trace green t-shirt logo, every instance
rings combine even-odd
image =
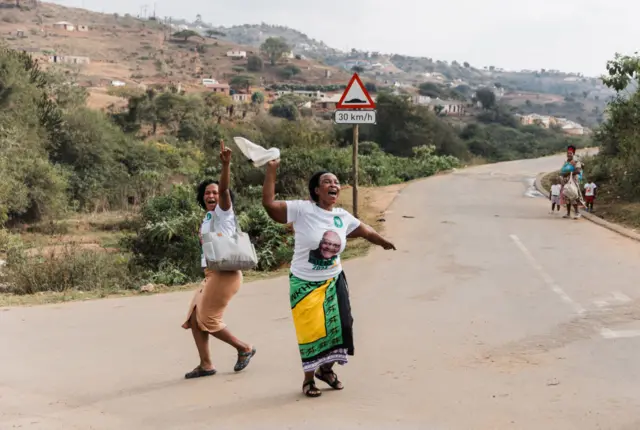
[[[211,220],[212,216],[210,212],[209,211],[206,215],[206,220],[209,221]]]
[[[335,215],[334,220],[333,218],[334,224],[337,228],[341,228],[343,225],[343,223],[340,217],[336,216]]]

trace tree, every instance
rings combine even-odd
[[[280,76],[284,78],[285,79],[290,79],[301,72],[300,68],[292,64],[290,64],[285,66],[281,69],[279,71]]]
[[[430,82],[426,82],[419,85],[419,94],[425,96],[431,97],[432,98],[436,98],[441,96],[441,88],[436,84]]]
[[[364,84],[366,90],[370,93],[376,93],[378,90],[376,84],[372,82],[368,82]]]
[[[265,98],[263,93],[261,92],[254,92],[252,95],[252,103],[256,105],[260,105],[264,104]]]
[[[616,91],[616,95],[607,105],[607,116],[600,126],[595,134],[595,142],[601,150],[589,165],[588,176],[605,189],[611,189],[615,196],[622,202],[640,202],[640,90],[636,84],[640,75],[640,57],[637,53],[633,56],[616,54],[614,59],[607,63],[608,74],[602,77],[603,84]]]
[[[217,30],[211,29],[207,29],[205,32],[206,35],[210,38],[216,38],[217,36],[222,37],[226,36],[227,35],[223,32]]]
[[[493,108],[496,104],[496,97],[494,92],[487,88],[482,88],[476,91],[476,98],[482,105],[483,109],[489,110]]]
[[[181,30],[183,31],[175,32],[172,37],[178,38],[182,38],[186,42],[189,38],[194,37],[198,37],[202,39],[202,36],[198,33],[192,30]]]
[[[254,72],[257,72],[262,71],[263,67],[263,62],[261,58],[257,56],[253,55],[248,57],[247,64],[247,70]]]
[[[227,111],[227,108],[233,104],[232,98],[227,95],[219,93],[210,92],[205,95],[204,100],[206,106],[209,110],[212,116],[217,118],[218,125],[220,124],[224,115]]]
[[[464,62],[463,65],[465,68],[470,68],[470,63],[466,62]]]
[[[414,105],[408,96],[395,96],[386,91],[378,92],[376,103],[377,111],[377,123],[375,127],[361,126],[361,139],[379,142],[382,149],[386,152],[401,156],[411,156],[415,147],[434,145],[437,153],[443,155],[451,155],[461,158],[466,158],[469,154],[453,128],[437,116],[426,107]]]
[[[364,72],[364,68],[362,66],[354,65],[351,69],[352,72],[360,74]]]
[[[250,90],[251,86],[255,84],[255,80],[253,76],[247,75],[238,75],[233,77],[230,81],[230,85],[233,89],[238,90],[244,90],[248,92]]]
[[[269,37],[260,47],[261,52],[267,56],[272,66],[276,64],[282,57],[285,53],[290,51],[290,47],[283,38],[277,37]]]

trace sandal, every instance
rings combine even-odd
[[[202,366],[197,366],[195,369],[185,374],[185,379],[190,379],[202,377],[216,375],[217,371],[215,368],[210,370],[206,370],[201,367]]]
[[[316,387],[315,382],[313,379],[308,381],[304,382],[302,389],[303,393],[308,397],[318,397],[322,395],[322,392]]]
[[[239,352],[238,355],[238,359],[234,367],[234,372],[238,372],[246,368],[250,362],[252,357],[256,354],[256,348],[251,348],[253,349],[249,352]]]
[[[330,387],[336,390],[341,390],[344,388],[343,384],[339,380],[337,374],[332,370],[327,370],[321,366],[315,373],[315,377],[329,385]]]

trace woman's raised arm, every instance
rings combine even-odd
[[[222,165],[222,169],[219,186],[219,201],[220,209],[226,212],[230,209],[232,205],[230,191],[229,192],[230,178],[230,173],[231,151],[229,148],[225,148],[223,140],[220,143],[221,149],[220,154],[220,158]]]
[[[263,190],[262,203],[268,215],[275,221],[279,223],[286,224],[287,222],[287,206],[285,201],[275,201],[275,186],[277,173],[277,169],[279,164],[279,160],[272,160],[267,165],[265,180],[263,186]]]

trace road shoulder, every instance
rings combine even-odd
[[[595,215],[583,211],[581,214],[584,218],[594,223],[617,233],[628,238],[638,241],[640,241],[640,234],[628,228],[607,221]],[[549,195],[549,191],[543,186],[542,181],[544,177],[549,173],[545,172],[540,174],[536,177],[535,184],[536,189],[546,197]]]

